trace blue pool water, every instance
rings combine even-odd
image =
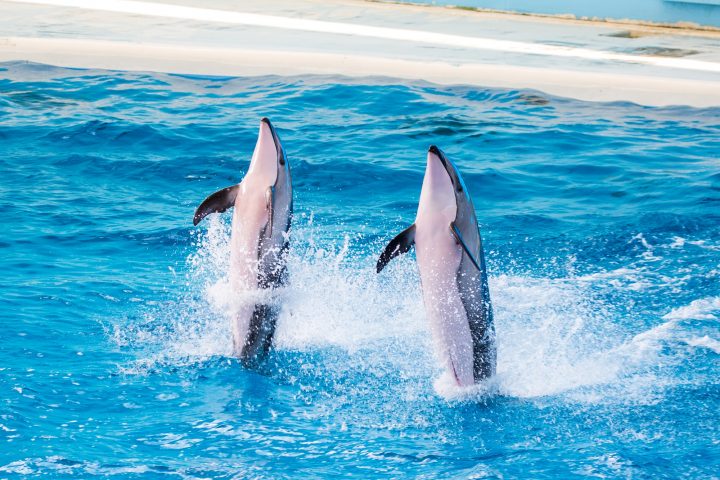
[[[588,103],[525,92],[336,78],[209,78],[59,69],[35,65],[3,64],[0,69],[1,326],[0,359],[0,478],[370,478],[710,478],[720,471],[720,109],[648,108],[626,103]],[[461,401],[447,397],[432,384],[439,373],[431,352],[413,256],[396,261],[377,277],[373,263],[385,242],[413,220],[423,174],[426,147],[438,143],[463,171],[484,235],[498,339],[498,395]],[[215,217],[193,229],[192,211],[207,194],[241,179],[253,148],[260,117],[273,119],[290,159],[295,188],[296,218],[276,349],[261,372],[246,371],[230,355],[229,326],[223,314],[229,299],[224,286],[229,217]]]

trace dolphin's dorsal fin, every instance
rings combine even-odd
[[[463,238],[459,230],[453,221],[451,222],[450,227],[451,232],[455,239],[460,244],[467,255],[478,270],[482,271],[479,263],[474,254],[470,250]]]
[[[379,274],[389,262],[393,258],[408,251],[414,243],[416,226],[414,224],[404,230],[389,242],[382,253],[377,263],[376,270]]]
[[[196,210],[194,215],[193,222],[195,226],[206,216],[211,213],[220,213],[225,211],[234,205],[237,196],[239,185],[234,185],[218,191],[212,194],[205,199]]]

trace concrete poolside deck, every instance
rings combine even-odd
[[[720,106],[720,32],[475,12],[447,8],[400,5],[351,0],[335,0],[331,3],[314,0],[267,0],[260,2],[225,0],[157,0],[150,2],[123,0],[0,0],[0,61],[30,61],[62,66],[220,75],[260,75],[337,74],[357,77],[378,76],[490,87],[535,89],[556,95],[599,101],[630,101],[650,105]]]

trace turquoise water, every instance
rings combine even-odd
[[[692,23],[709,26],[720,27],[720,3],[716,0],[636,0],[629,2],[618,0],[606,0],[602,2],[591,0],[557,0],[541,2],[530,0],[397,0],[402,3],[458,6],[535,14],[554,15],[572,15],[579,18],[634,20],[645,22],[676,23]]]
[[[720,109],[648,108],[626,103],[587,103],[530,92],[395,83],[385,79],[301,78],[211,78],[61,69],[25,64],[3,64],[0,69],[0,200],[2,207],[2,341],[0,345],[0,478],[323,478],[352,475],[361,478],[708,478],[720,472]],[[439,373],[431,352],[413,256],[394,261],[380,276],[374,274],[375,259],[387,241],[413,220],[423,175],[426,147],[439,144],[462,171],[476,207],[485,242],[498,340],[498,395],[464,400],[448,398],[433,385]],[[296,218],[276,350],[260,372],[246,371],[230,355],[229,327],[223,313],[230,300],[222,280],[228,257],[228,214],[192,228],[193,210],[207,194],[241,179],[252,151],[261,116],[274,120],[293,170]]]

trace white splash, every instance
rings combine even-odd
[[[449,402],[471,402],[480,401],[499,392],[499,385],[497,376],[474,385],[470,386],[458,386],[457,381],[451,372],[443,372],[433,383],[433,387],[436,393]]]
[[[685,320],[689,319],[706,320],[717,320],[720,313],[720,297],[709,297],[692,301],[689,305],[673,309],[671,312],[663,316],[663,319],[670,320]]]
[[[693,338],[680,326],[681,319],[716,319],[720,308],[720,298],[701,299],[666,314],[664,323],[639,333],[632,326],[632,319],[618,317],[613,307],[594,297],[593,285],[616,279],[625,289],[632,285],[621,278],[640,273],[629,268],[579,277],[550,279],[500,275],[490,279],[498,343],[497,377],[485,384],[469,389],[459,389],[441,375],[431,352],[415,259],[407,256],[394,261],[380,276],[374,272],[374,250],[356,254],[350,237],[339,245],[316,240],[312,224],[296,228],[288,261],[289,283],[275,298],[282,306],[274,342],[280,352],[334,352],[332,361],[341,365],[312,365],[307,368],[327,368],[326,375],[370,375],[373,379],[395,374],[404,379],[427,379],[427,383],[410,381],[413,389],[426,389],[434,377],[434,392],[449,401],[466,401],[497,393],[511,397],[532,398],[554,395],[569,395],[575,400],[591,402],[608,400],[592,389],[619,388],[618,398],[643,398],[647,391],[663,383],[653,372],[663,346],[670,342],[715,349],[718,343],[710,337]],[[188,258],[187,298],[149,313],[143,324],[115,329],[117,343],[150,345],[150,353],[124,371],[128,373],[144,373],[158,364],[189,365],[211,357],[231,355],[230,325],[226,314],[236,300],[227,286],[229,227],[215,215],[204,232],[197,235],[197,251]],[[407,384],[397,388],[407,390]]]
[[[688,338],[686,341],[687,344],[694,347],[699,347],[706,348],[713,351],[718,354],[720,354],[720,341],[719,341],[706,335],[702,337],[696,337]]]

